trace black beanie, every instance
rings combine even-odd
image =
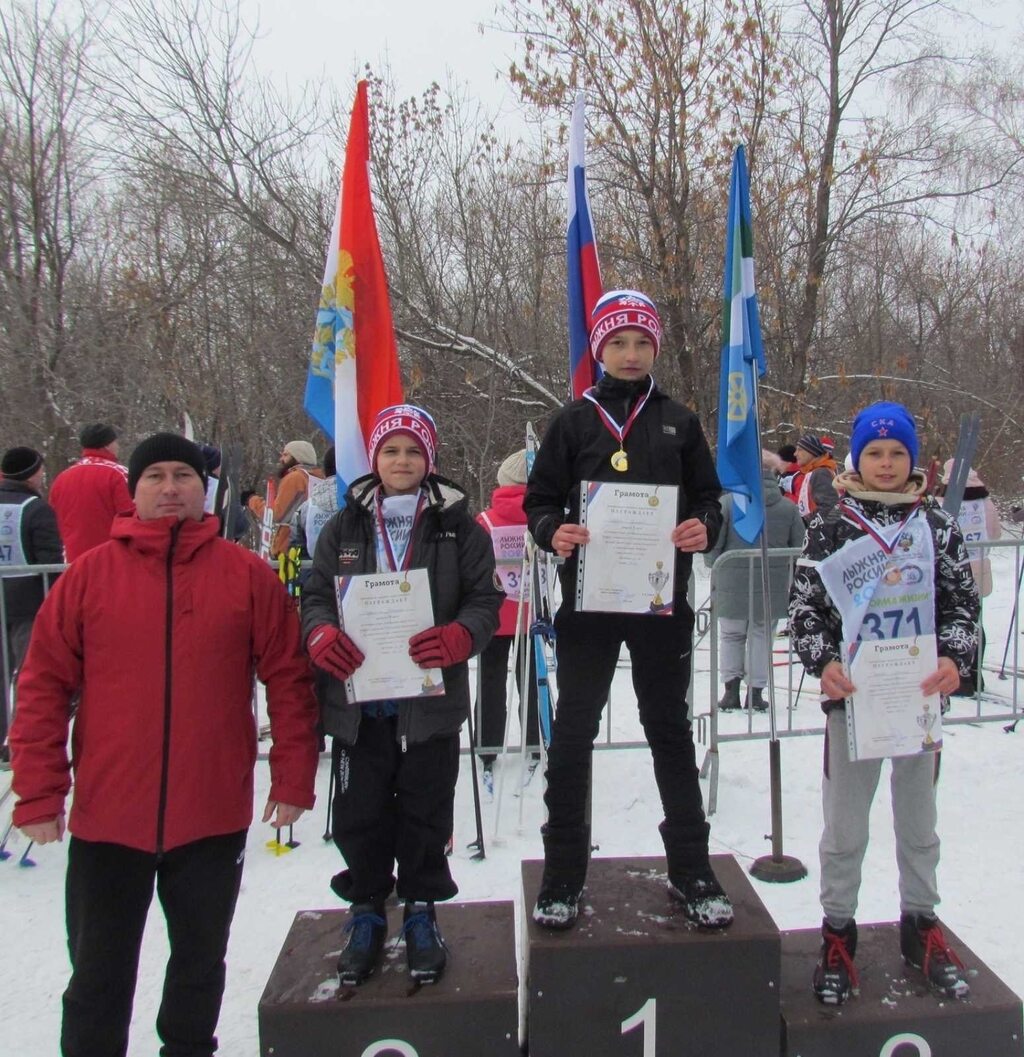
[[[5,452],[0,463],[0,472],[6,479],[18,481],[25,481],[32,477],[43,465],[43,456],[37,451],[29,447],[15,447]]]
[[[195,470],[205,486],[207,479],[206,463],[202,451],[197,444],[176,433],[157,433],[140,442],[132,453],[129,462],[128,486],[130,494],[134,496],[138,480],[147,467],[158,462],[172,461],[185,463]]]
[[[116,430],[109,424],[98,423],[84,426],[79,435],[80,444],[84,448],[103,448],[114,442],[118,437]]]

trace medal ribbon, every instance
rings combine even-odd
[[[600,405],[594,395],[595,387],[592,387],[584,392],[583,396],[594,405],[598,412],[606,429],[619,440],[619,450],[624,450],[624,442],[635,421],[645,406],[654,388],[654,380],[651,376],[647,393],[639,400],[630,414],[624,426],[620,426],[616,420]]]
[[[892,537],[892,542],[888,543],[878,530],[874,523],[865,518],[854,509],[844,504],[844,512],[846,517],[865,531],[881,548],[886,555],[892,554],[908,522],[920,509],[921,502],[919,498],[911,507],[908,513],[898,525],[896,530]]]
[[[417,503],[410,532],[401,567],[399,568],[395,558],[391,541],[382,512],[382,505],[383,495],[379,488],[376,495],[376,519],[378,531],[383,543],[383,548],[392,572],[406,571],[410,566],[415,529],[426,500],[425,494],[421,491]]]

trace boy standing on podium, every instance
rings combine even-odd
[[[820,845],[823,944],[811,985],[821,1003],[839,1006],[858,988],[854,960],[857,944],[856,912],[871,804],[881,774],[881,758],[850,760],[845,712],[855,687],[840,658],[843,641],[892,640],[910,635],[936,637],[938,663],[919,686],[925,695],[942,694],[943,709],[970,669],[977,645],[978,593],[959,526],[926,492],[925,474],[915,468],[919,447],[914,418],[902,404],[879,402],[864,408],[855,418],[850,438],[854,470],[839,475],[834,483],[844,498],[813,516],[791,590],[790,625],[793,642],[807,671],[820,679],[827,724],[822,792],[824,827]],[[935,914],[939,852],[935,788],[939,771],[939,752],[892,757],[891,789],[899,880],[901,953],[905,963],[922,971],[931,987],[948,998],[965,998],[970,993],[963,966],[947,943]]]
[[[641,722],[652,753],[655,776],[665,815],[660,827],[668,861],[669,889],[689,919],[706,928],[722,928],[732,923],[732,906],[712,871],[709,859],[709,828],[704,814],[686,698],[690,678],[693,614],[685,598],[693,553],[707,551],[721,526],[720,482],[697,416],[660,390],[650,374],[660,348],[662,329],[656,306],[646,295],[628,289],[606,292],[596,305],[591,318],[590,351],[606,373],[597,385],[556,414],[539,450],[523,503],[536,544],[567,560],[561,570],[563,601],[556,617],[558,703],[548,757],[546,803],[548,819],[542,830],[546,864],[533,919],[545,928],[568,929],[576,922],[589,859],[590,830],[585,817],[593,747],[623,642],[629,648]],[[579,548],[590,540],[588,530],[579,524],[581,481],[667,485],[678,487],[678,508],[672,541],[676,549],[672,616],[577,611],[574,604]]]

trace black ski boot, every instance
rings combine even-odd
[[[748,687],[748,708],[753,711],[762,712],[766,711],[768,707],[768,703],[763,696],[763,688],[757,687]]]
[[[436,983],[443,974],[447,962],[446,948],[436,922],[434,903],[430,902],[418,902],[408,901],[405,906],[402,934],[405,940],[407,962],[410,978],[419,983]]]
[[[574,926],[578,918],[579,908],[578,904],[582,893],[579,887],[569,884],[552,883],[545,880],[542,884],[532,915],[534,922],[543,927],[554,930],[568,930]]]
[[[387,934],[387,925],[383,901],[353,904],[350,911],[351,917],[344,930],[349,933],[349,940],[338,960],[337,967],[340,984],[344,986],[359,986],[375,971]]]
[[[966,999],[970,994],[970,987],[966,979],[965,969],[960,959],[947,943],[936,918],[930,915],[903,913],[900,920],[900,945],[901,953],[906,964],[923,972],[930,988],[947,998]]]
[[[710,929],[721,929],[733,924],[733,910],[731,902],[710,867],[702,870],[670,876],[668,887],[670,895],[680,903],[685,917],[699,926]]]
[[[851,992],[856,992],[860,984],[853,962],[857,944],[857,929],[855,921],[851,919],[841,930],[833,929],[825,919],[822,923],[823,943],[819,959],[814,971],[812,985],[814,993],[820,1002],[827,1005],[840,1005],[850,997]]]
[[[741,679],[738,677],[726,681],[724,694],[718,703],[719,710],[724,711],[738,710],[741,708],[740,693],[739,694]]]

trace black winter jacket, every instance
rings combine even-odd
[[[469,513],[467,497],[457,485],[433,473],[424,482],[429,497],[409,544],[411,552],[410,568],[427,568],[436,625],[458,621],[472,634],[474,655],[487,646],[498,625],[498,613],[505,594],[496,586],[494,557],[490,538]],[[374,503],[380,478],[370,474],[353,482],[346,495],[345,506],[332,517],[319,536],[310,576],[302,591],[302,624],[304,641],[322,623],[338,626],[334,576],[377,572]],[[467,662],[442,669],[446,691],[443,696],[400,700],[397,737],[411,744],[458,732],[468,713],[470,698]],[[343,683],[316,668],[316,687],[325,734],[354,745],[362,713],[359,706],[347,703]]]
[[[721,488],[712,457],[697,415],[667,396],[655,385],[649,400],[629,431],[624,447],[628,457],[628,471],[620,473],[611,468],[610,459],[620,446],[588,399],[574,400],[555,415],[538,450],[524,501],[530,531],[539,546],[550,551],[553,534],[563,523],[579,521],[579,485],[582,480],[679,486],[677,524],[690,518],[698,518],[707,526],[709,550],[717,540],[723,519],[719,499]],[[598,401],[620,425],[624,425],[634,405],[648,389],[648,378],[638,382],[622,381],[605,374],[595,389]],[[675,596],[677,609],[685,597],[693,556],[676,551]],[[574,605],[577,558],[576,551],[562,566],[563,605]]]
[[[841,660],[842,620],[817,571],[818,564],[851,541],[865,535],[865,530],[845,515],[850,509],[881,526],[896,524],[906,516],[909,503],[919,497],[933,539],[936,558],[935,585],[935,623],[938,655],[952,658],[963,677],[969,676],[978,641],[977,622],[980,611],[979,595],[958,523],[929,496],[924,495],[924,476],[915,470],[901,503],[889,497],[887,502],[878,502],[866,491],[857,474],[844,473],[838,479],[848,493],[836,506],[812,516],[802,556],[797,563],[789,603],[791,640],[807,672],[818,678],[831,660]],[[827,712],[845,705],[844,701],[823,701],[822,708]]]
[[[0,505],[29,505],[22,511],[21,540],[27,563],[42,565],[63,563],[64,555],[56,517],[52,507],[27,485],[19,481],[1,479],[0,484]],[[44,599],[44,585],[42,575],[22,578],[4,578],[3,586],[7,620],[12,621],[34,617]],[[50,576],[51,586],[54,577]]]

